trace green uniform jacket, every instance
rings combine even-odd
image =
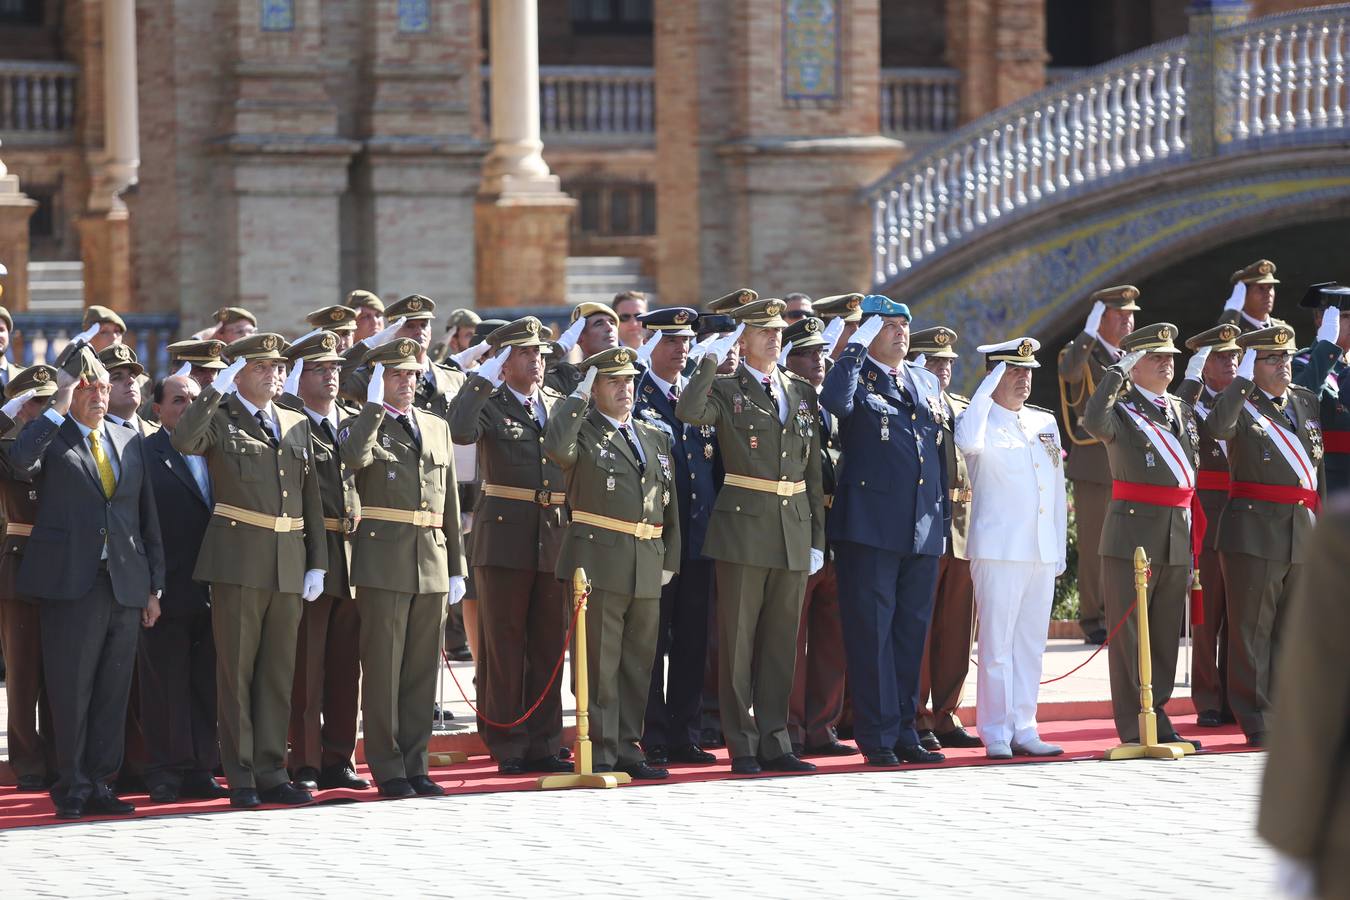
[[[473,373],[450,407],[450,434],[457,444],[477,444],[479,473],[486,484],[560,493],[565,489],[563,471],[543,453],[544,430],[505,384],[496,389],[485,379]],[[470,555],[474,565],[551,572],[555,570],[566,524],[565,507],[483,495],[476,505]],[[545,387],[538,394],[550,423],[561,396]]]
[[[1240,332],[1250,332],[1279,325],[1289,325],[1285,321],[1271,316],[1267,324],[1261,325],[1255,324],[1243,314],[1240,309],[1224,309],[1218,319],[1216,324],[1228,324],[1238,326]]]
[[[585,399],[570,396],[556,406],[544,436],[544,451],[565,473],[569,508],[634,523],[662,523],[662,537],[645,540],[588,524],[569,523],[555,570],[558,577],[568,584],[576,568],[583,567],[594,589],[632,597],[659,598],[663,571],[679,572],[681,541],[678,507],[675,493],[672,443],[668,434],[652,426],[632,420],[647,461],[644,472],[623,436],[596,410],[587,411]]]
[[[15,478],[7,463],[9,452],[21,428],[15,421],[0,412],[0,454],[0,533],[3,537],[3,543],[0,547],[0,599],[13,599],[19,596],[16,589],[17,575],[28,540],[28,536],[5,533],[9,522],[31,525],[35,522],[38,509],[38,494],[36,484]]]
[[[1179,483],[1159,450],[1131,420],[1121,404],[1128,403],[1165,431],[1168,427],[1165,415],[1155,404],[1126,383],[1119,369],[1108,368],[1086,406],[1083,422],[1086,430],[1106,446],[1112,478],[1120,481],[1173,487]],[[1099,549],[1102,556],[1132,561],[1136,547],[1143,546],[1153,565],[1191,566],[1193,559],[1189,518],[1186,509],[1114,499],[1108,503]],[[1198,469],[1199,435],[1193,409],[1169,393],[1165,398],[1180,426],[1177,436],[1193,470]]]
[[[449,417],[449,406],[465,383],[464,373],[445,364],[432,362],[428,365],[435,381],[434,388],[424,372],[418,375],[414,407],[429,412],[447,421]],[[372,368],[363,364],[348,374],[342,384],[342,393],[359,405],[366,397]]]
[[[1066,479],[1110,485],[1112,475],[1105,448],[1086,429],[1082,420],[1088,401],[1100,383],[1104,372],[1116,361],[1098,338],[1084,331],[1062,349],[1058,358],[1058,372],[1062,409],[1070,447],[1065,469]]]
[[[1219,396],[1198,380],[1186,379],[1176,391],[1179,398],[1193,407],[1199,424],[1200,442],[1200,470],[1221,472],[1227,475],[1229,470],[1225,445],[1214,438],[1203,424]],[[1200,497],[1207,519],[1207,529],[1204,541],[1206,549],[1216,549],[1219,520],[1229,497],[1225,491],[1201,490]]]
[[[362,506],[442,513],[442,527],[435,528],[363,518],[354,537],[350,579],[352,587],[369,587],[408,595],[448,593],[450,576],[467,575],[460,528],[460,512],[449,427],[443,419],[416,409],[409,411],[421,435],[421,453],[401,424],[386,414],[383,404],[367,403],[357,417],[346,424],[339,436],[339,456],[354,475]]]
[[[309,417],[274,404],[281,433],[280,446],[274,450],[255,419],[247,412],[235,394],[222,400],[220,393],[208,385],[185,411],[172,435],[172,445],[181,453],[202,455],[207,461],[214,501],[273,517],[286,516],[303,519],[305,530],[280,533],[213,514],[207,528],[193,577],[197,582],[238,585],[264,591],[300,594],[305,570],[328,568],[327,542],[324,537],[323,510],[318,475],[313,471]]]
[[[969,405],[968,398],[944,392],[945,418],[942,424],[941,438],[947,473],[947,481],[952,497],[951,507],[952,513],[949,554],[959,559],[968,559],[966,552],[966,538],[970,505],[970,501],[963,498],[971,486],[964,457],[956,446],[954,438],[954,424],[956,419]]]
[[[817,394],[810,382],[779,370],[788,401],[787,424],[780,424],[777,410],[760,383],[741,364],[733,374],[718,376],[716,359],[704,357],[677,402],[676,415],[687,424],[716,426],[725,472],[775,481],[805,481],[806,492],[786,497],[725,483],[718,493],[702,552],[709,558],[756,567],[809,571],[811,549],[824,550],[825,530]]]
[[[1219,396],[1203,426],[1213,438],[1226,441],[1231,480],[1298,487],[1299,479],[1274,442],[1243,407],[1248,398],[1262,414],[1276,422],[1288,420],[1272,401],[1249,380],[1238,376]],[[1310,510],[1296,505],[1243,498],[1230,498],[1221,515],[1216,549],[1297,564],[1305,562],[1314,522]],[[1324,476],[1317,399],[1310,391],[1292,384],[1287,393],[1298,423],[1297,436],[1317,469],[1318,492],[1325,496]]]

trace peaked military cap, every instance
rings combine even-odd
[[[82,322],[85,329],[96,323],[111,322],[126,331],[126,325],[123,319],[114,311],[110,308],[98,305],[92,305],[85,310]]]
[[[0,318],[6,325],[9,330],[13,331],[13,320],[9,311],[1,305],[0,307]]]
[[[753,327],[785,329],[788,325],[782,314],[786,308],[786,303],[779,299],[766,299],[752,302],[736,308],[730,312],[731,316],[740,323]]]
[[[303,360],[307,363],[342,362],[343,358],[337,351],[338,337],[333,331],[321,330],[304,337],[288,347],[284,355],[293,364],[298,360]]]
[[[110,371],[115,368],[126,367],[133,369],[133,375],[140,375],[146,373],[143,365],[139,363],[137,355],[133,349],[123,344],[113,344],[99,352],[98,358],[105,368]]]
[[[213,314],[213,320],[221,324],[229,324],[237,321],[246,320],[250,322],[256,327],[258,323],[257,319],[253,313],[241,307],[234,307],[226,306],[219,309]]]
[[[808,316],[791,324],[785,329],[782,340],[785,347],[790,351],[794,351],[823,346],[825,342],[823,337],[824,323],[821,319],[814,316]]]
[[[379,364],[390,370],[406,370],[421,371],[423,367],[417,358],[421,348],[417,342],[409,338],[395,338],[369,350],[365,357],[365,363],[372,366]]]
[[[724,313],[701,313],[695,321],[695,330],[698,337],[702,337],[712,334],[724,334],[735,330],[736,322],[734,318]]]
[[[1151,353],[1177,354],[1181,352],[1174,344],[1179,332],[1178,327],[1170,323],[1155,323],[1132,331],[1121,340],[1120,348],[1124,353],[1142,350]]]
[[[588,318],[593,315],[602,315],[612,319],[617,326],[619,322],[618,314],[608,305],[601,303],[588,301],[579,304],[573,309],[570,316],[569,323],[574,323],[580,318]]]
[[[598,369],[598,374],[613,376],[635,376],[640,373],[634,365],[636,355],[632,349],[621,346],[601,351],[586,358],[580,363],[580,367],[583,372],[593,367]]]
[[[849,293],[825,297],[812,303],[813,314],[827,321],[834,318],[841,318],[846,322],[856,322],[861,320],[862,314],[862,303],[865,298],[862,293]]]
[[[4,392],[6,399],[11,399],[28,390],[33,389],[37,398],[51,397],[57,390],[55,367],[43,364],[37,364],[23,369],[13,376],[6,386]]]
[[[737,308],[753,302],[759,298],[756,291],[747,288],[743,288],[731,292],[708,302],[704,305],[709,313],[730,313]]]
[[[383,314],[385,310],[385,306],[379,297],[372,292],[360,288],[349,293],[346,302],[347,307],[358,309],[369,307]]]
[[[354,331],[356,327],[357,311],[351,307],[332,305],[311,312],[306,315],[306,321],[313,327],[335,332]]]
[[[507,347],[538,347],[545,348],[540,352],[551,352],[548,340],[548,335],[544,334],[544,327],[539,319],[533,316],[526,316],[498,327],[488,335],[487,341],[495,351]]]
[[[910,333],[909,352],[913,354],[923,354],[929,358],[947,358],[954,359],[959,357],[954,348],[958,335],[955,331],[944,326],[935,326]]]
[[[455,329],[465,326],[476,326],[482,321],[481,318],[474,310],[466,308],[456,308],[450,312],[447,321],[447,330]]]
[[[206,340],[185,340],[169,344],[167,349],[171,363],[190,363],[195,367],[214,369],[223,369],[228,367],[221,357],[226,346],[225,342],[214,339]]]
[[[493,318],[489,319],[483,319],[475,325],[474,338],[475,343],[487,340],[489,336],[496,330],[502,326],[508,324],[508,320]]]
[[[1280,324],[1269,327],[1241,334],[1236,339],[1237,345],[1244,349],[1250,349],[1260,352],[1275,352],[1291,354],[1296,353],[1295,332],[1289,325]]]
[[[1198,351],[1206,347],[1218,352],[1239,351],[1240,347],[1235,340],[1241,332],[1238,326],[1230,324],[1222,324],[1206,330],[1186,340],[1185,344],[1186,348],[1192,351]]]
[[[912,317],[909,307],[905,304],[881,295],[872,294],[864,298],[861,305],[861,314],[866,315],[879,315],[887,317],[895,317],[902,316],[912,322]]]
[[[1316,309],[1328,307],[1335,307],[1342,310],[1350,310],[1350,288],[1335,282],[1322,282],[1310,286],[1300,301],[1300,307]]]
[[[260,332],[231,342],[222,353],[232,361],[240,359],[252,360],[265,359],[284,359],[283,355],[290,344],[279,334]]]
[[[63,351],[62,357],[58,358],[58,367],[79,380],[79,386],[83,387],[92,382],[108,382],[108,372],[91,348],[87,344],[81,343],[69,352]]]
[[[646,329],[674,337],[695,337],[694,326],[699,316],[694,309],[683,307],[669,307],[655,310],[639,315],[638,319]]]
[[[1040,366],[1034,355],[1040,348],[1040,342],[1034,338],[1020,337],[1000,343],[981,345],[976,348],[977,352],[985,355],[987,362],[991,364],[1004,363],[1011,366],[1025,368],[1036,368]]]
[[[1102,302],[1106,307],[1127,311],[1137,311],[1141,309],[1136,302],[1140,295],[1139,289],[1132,285],[1119,285],[1105,288],[1097,291],[1090,295],[1089,302]]]
[[[1231,283],[1235,284],[1240,281],[1246,284],[1277,284],[1281,282],[1275,277],[1276,266],[1271,260],[1261,259],[1241,269],[1234,272],[1230,279]]]
[[[405,297],[389,305],[384,312],[387,320],[392,321],[401,317],[409,321],[428,320],[435,318],[435,302],[429,298],[419,294],[414,294]]]

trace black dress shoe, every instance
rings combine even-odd
[[[378,791],[380,795],[388,798],[399,799],[415,796],[415,792],[408,779],[397,777],[378,784]]]
[[[454,721],[455,717],[453,713],[448,707],[442,708],[439,704],[435,704],[433,708],[433,722],[442,722],[442,723]]]
[[[570,748],[563,746],[557,751],[556,756],[560,759],[565,761],[572,759],[572,752]]]
[[[46,790],[46,780],[43,775],[32,774],[19,776],[16,787],[19,792],[42,792]]]
[[[519,758],[510,758],[499,762],[498,768],[499,774],[506,775],[521,775],[526,774],[525,761]]]
[[[922,747],[932,752],[936,752],[942,750],[942,744],[939,738],[930,730],[919,731],[919,742]]]
[[[347,765],[328,766],[319,772],[318,787],[325,789],[342,789],[365,790],[370,787],[370,782],[363,778],[359,777],[351,767]]]
[[[524,761],[523,766],[523,771],[529,773],[541,773],[545,774],[562,773],[570,773],[574,771],[574,765],[569,761],[564,761],[555,756],[548,756]]]
[[[259,792],[259,797],[264,803],[290,805],[299,805],[311,802],[313,798],[309,791],[298,787],[290,782],[284,782],[273,787]]]
[[[104,788],[102,791],[97,791],[84,802],[86,813],[113,815],[128,815],[135,812],[135,806],[119,799],[110,789]]]
[[[445,789],[433,781],[426,775],[416,775],[408,777],[408,783],[416,794],[420,796],[443,796],[445,793]]]
[[[768,771],[796,773],[815,771],[817,767],[813,764],[802,760],[794,754],[787,753],[775,758],[761,761],[761,768]]]
[[[707,764],[716,762],[717,758],[714,754],[709,753],[693,743],[671,748],[667,754],[668,762],[676,762],[692,764]]]
[[[67,798],[63,800],[55,802],[55,816],[60,819],[79,819],[83,817],[85,812],[85,801],[78,798]]]
[[[181,797],[195,799],[219,799],[230,796],[230,792],[216,781],[214,777],[207,773],[203,772],[195,774],[191,774],[184,777],[178,792]]]
[[[155,803],[173,803],[178,801],[180,796],[179,789],[169,784],[158,784],[150,788],[149,795],[149,799]]]
[[[667,769],[648,765],[645,761],[638,763],[620,766],[618,770],[626,773],[634,780],[658,780],[668,778],[669,774]]]
[[[669,761],[668,751],[666,745],[654,745],[645,751],[646,762],[651,765],[658,766],[666,765]]]
[[[704,729],[701,734],[699,743],[701,747],[705,749],[718,749],[726,746],[724,736],[719,732],[708,729]]]
[[[946,748],[980,748],[984,746],[980,738],[970,733],[961,725],[953,729],[936,735],[942,746]]]
[[[854,755],[858,752],[855,748],[832,739],[829,743],[805,747],[805,754],[812,756],[833,756],[837,757]]]
[[[260,807],[261,801],[258,792],[253,788],[239,788],[230,790],[230,805],[235,808],[250,809]]]
[[[1257,732],[1247,736],[1246,741],[1247,746],[1254,748],[1264,748],[1266,741],[1266,736],[1264,732]]]
[[[470,649],[466,644],[459,647],[447,649],[446,654],[450,660],[458,662],[468,662],[473,661],[473,656]]]
[[[1199,727],[1214,728],[1222,725],[1220,713],[1215,710],[1204,710],[1197,715],[1196,725]]]
[[[1201,742],[1197,740],[1183,737],[1174,731],[1169,735],[1163,736],[1159,736],[1160,743],[1191,743],[1197,752],[1202,749]]]
[[[945,754],[928,750],[918,743],[910,745],[896,745],[895,752],[898,759],[906,763],[917,764],[935,764],[945,761]]]
[[[731,763],[731,771],[733,774],[750,775],[756,775],[762,773],[762,767],[754,757],[748,756],[734,758]]]
[[[318,789],[318,783],[320,779],[320,772],[315,767],[305,766],[295,772],[292,779],[292,783],[303,790],[314,791]]]
[[[1107,638],[1107,631],[1103,628],[1097,628],[1090,632],[1085,639],[1085,643],[1092,645],[1101,645],[1105,643]]]
[[[893,751],[889,750],[881,750],[874,753],[866,754],[865,758],[867,765],[877,767],[890,767],[897,766],[901,763]]]

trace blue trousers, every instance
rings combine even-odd
[[[839,586],[839,604],[854,717],[854,736],[860,750],[866,754],[919,743],[916,721],[922,656],[933,609],[939,560],[938,556],[904,555],[847,541],[833,542]]]

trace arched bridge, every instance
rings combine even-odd
[[[1350,101],[1346,73],[1350,62],[1350,3],[1231,24],[1219,16],[1193,18],[1191,34],[1109,62],[975,121],[932,149],[898,167],[864,192],[873,214],[874,289],[907,300],[923,320],[956,323],[968,347],[1015,332],[1047,335],[1098,286],[1142,278],[1207,246],[1299,221],[1350,216]],[[977,374],[966,367],[960,379],[968,384]]]

